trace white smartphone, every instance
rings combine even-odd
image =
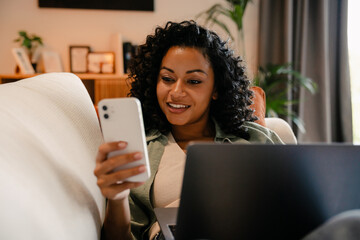
[[[126,141],[128,144],[126,149],[116,151],[109,153],[108,157],[117,156],[115,155],[137,152],[143,152],[143,158],[137,161],[125,165],[114,170],[125,169],[141,165],[145,165],[146,171],[140,174],[131,177],[125,180],[131,182],[145,182],[150,176],[150,170],[146,139],[142,113],[140,101],[136,98],[113,98],[111,99],[104,99],[99,102],[98,105],[99,116],[103,135],[105,142],[122,141]]]

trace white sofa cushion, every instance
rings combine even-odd
[[[281,140],[286,144],[297,144],[297,140],[293,131],[288,123],[284,120],[280,118],[265,118],[265,121],[266,127],[272,130],[277,133]]]
[[[102,141],[101,134],[95,110],[87,91],[79,78],[71,73],[50,73],[19,81],[0,85],[0,205],[0,239],[98,239],[100,235],[100,230],[104,215],[105,201],[96,184],[96,178],[93,174],[97,149]]]

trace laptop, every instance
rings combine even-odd
[[[348,145],[250,145],[205,143],[188,146],[186,163],[179,209],[155,209],[159,224],[166,239],[221,239],[300,239],[333,216],[344,211],[354,209],[360,209],[360,146]],[[175,235],[171,232],[175,229]]]

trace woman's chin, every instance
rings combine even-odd
[[[183,126],[188,124],[188,121],[187,120],[177,119],[168,119],[169,123],[174,126]]]
[[[171,122],[169,123],[173,126],[184,126],[188,124],[185,122]]]

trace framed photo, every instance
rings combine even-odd
[[[15,58],[16,62],[20,69],[20,72],[23,74],[34,74],[35,72],[35,71],[30,61],[29,57],[23,48],[14,48],[13,47],[12,52]]]
[[[42,52],[42,56],[44,71],[45,73],[54,72],[63,72],[63,68],[60,56],[57,52],[49,51],[44,51]]]
[[[88,72],[93,73],[114,73],[115,71],[115,56],[114,52],[92,52],[88,53]]]
[[[90,47],[88,46],[70,46],[69,50],[70,56],[70,71],[76,73],[85,73],[88,71],[87,66],[87,56],[90,51]]]

